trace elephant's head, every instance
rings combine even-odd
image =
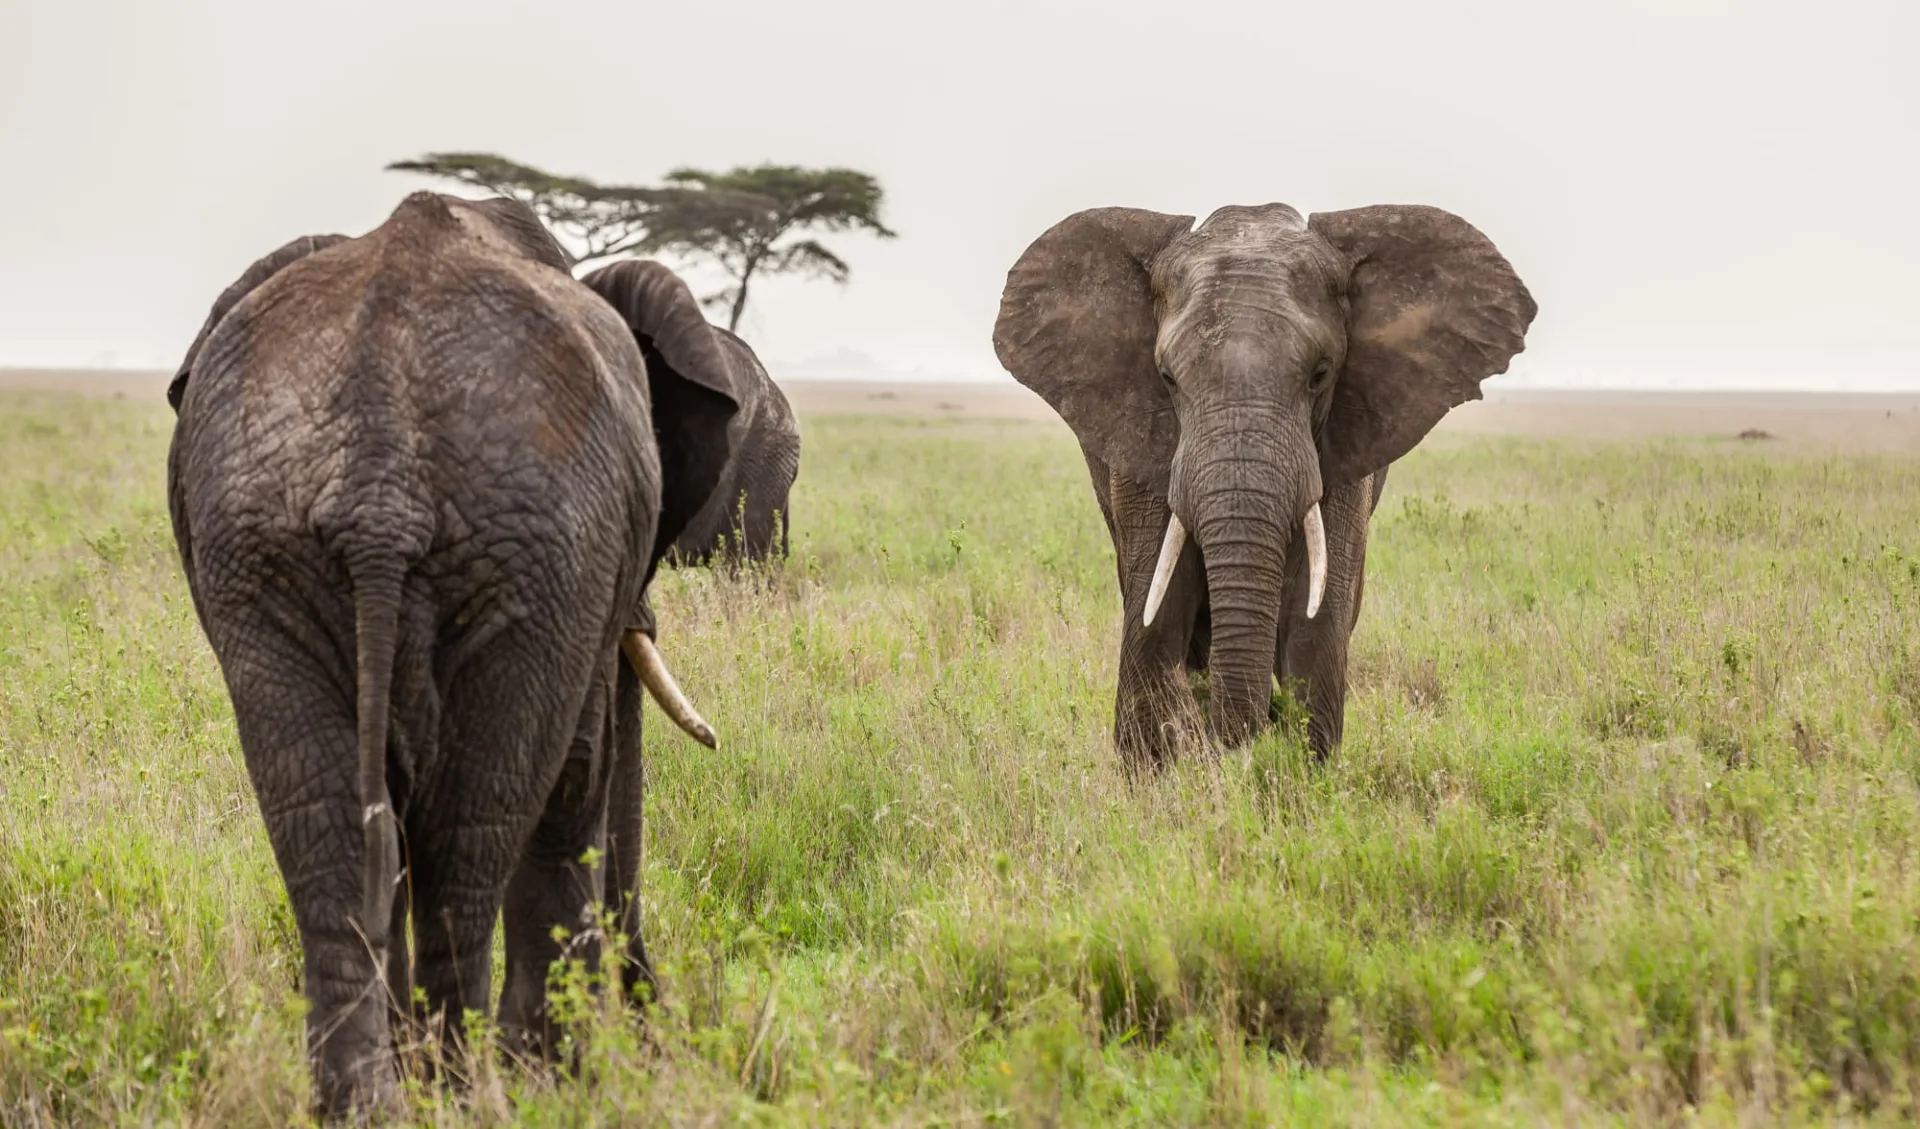
[[[645,362],[663,475],[662,508],[653,559],[657,563],[718,487],[732,446],[727,429],[739,407],[742,376],[735,371],[732,351],[681,278],[661,263],[629,259],[588,273],[581,281],[615,309],[633,332]]]
[[[1318,504],[1324,489],[1385,467],[1412,448],[1452,407],[1479,396],[1479,381],[1506,370],[1537,310],[1524,285],[1487,237],[1453,214],[1429,207],[1385,206],[1303,216],[1286,204],[1222,208],[1196,228],[1192,217],[1113,207],[1076,213],[1037,239],[1010,271],[994,336],[1002,365],[1059,411],[1091,457],[1167,498],[1172,513],[1143,618],[1150,621],[1189,534],[1204,558],[1212,624],[1213,728],[1229,741],[1253,731],[1265,717],[1288,554],[1303,539],[1310,553],[1308,610],[1316,610],[1326,567]]]

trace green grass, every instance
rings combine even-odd
[[[614,1009],[583,1020],[581,1078],[486,1065],[466,1100],[423,1086],[419,1120],[437,1125],[1715,1124],[1909,1121],[1920,1089],[1920,498],[1911,462],[1798,458],[1722,444],[1607,447],[1435,438],[1397,467],[1376,520],[1345,747],[1320,770],[1286,737],[1131,788],[1107,745],[1118,604],[1110,552],[1077,449],[1055,426],[810,420],[791,561],[758,585],[670,573],[657,586],[664,649],[725,742],[710,753],[649,718],[648,940],[664,970],[668,1003],[643,1034]],[[304,1110],[297,939],[238,753],[225,692],[186,598],[164,509],[165,408],[12,395],[0,408],[0,1124],[283,1124]],[[558,988],[583,1009],[578,975]]]

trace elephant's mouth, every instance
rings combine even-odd
[[[623,650],[641,682],[666,714],[679,728],[708,748],[717,748],[717,739],[712,729],[694,707],[674,678],[653,640],[642,631],[630,630],[622,634],[621,642]]]
[[[1177,514],[1170,513],[1168,525],[1155,567],[1142,617],[1143,627],[1151,625],[1165,596],[1187,538],[1186,528]],[[1312,619],[1317,613],[1324,594],[1327,571],[1327,557],[1324,527],[1320,505],[1316,500],[1309,509],[1302,523],[1308,550],[1310,567],[1307,618]]]

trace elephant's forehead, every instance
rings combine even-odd
[[[1197,231],[1225,231],[1241,229],[1256,229],[1266,231],[1303,231],[1307,225],[1303,215],[1290,205],[1279,202],[1253,206],[1231,205],[1218,208],[1196,226]]]
[[[1264,293],[1266,302],[1313,307],[1339,299],[1349,275],[1346,263],[1331,246],[1312,232],[1264,229],[1250,225],[1235,225],[1220,229],[1205,226],[1184,238],[1176,254],[1163,256],[1154,265],[1155,286],[1163,300],[1178,305],[1212,300],[1245,301]]]

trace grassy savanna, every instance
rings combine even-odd
[[[725,743],[710,753],[649,716],[648,935],[667,995],[644,1029],[564,975],[555,990],[581,1020],[578,1077],[481,1063],[465,1097],[423,1084],[416,1109],[427,1124],[1628,1124],[1910,1120],[1920,1087],[1920,495],[1913,463],[1794,455],[1727,444],[1580,446],[1435,437],[1397,467],[1376,519],[1345,748],[1315,768],[1288,734],[1129,785],[1107,745],[1118,604],[1110,550],[1077,450],[1062,428],[1020,424],[810,419],[791,561],[755,582],[670,572],[656,586],[663,647]],[[0,1124],[264,1125],[299,1119],[305,1107],[296,934],[240,757],[224,687],[189,606],[165,512],[166,408],[15,395],[0,403]]]

